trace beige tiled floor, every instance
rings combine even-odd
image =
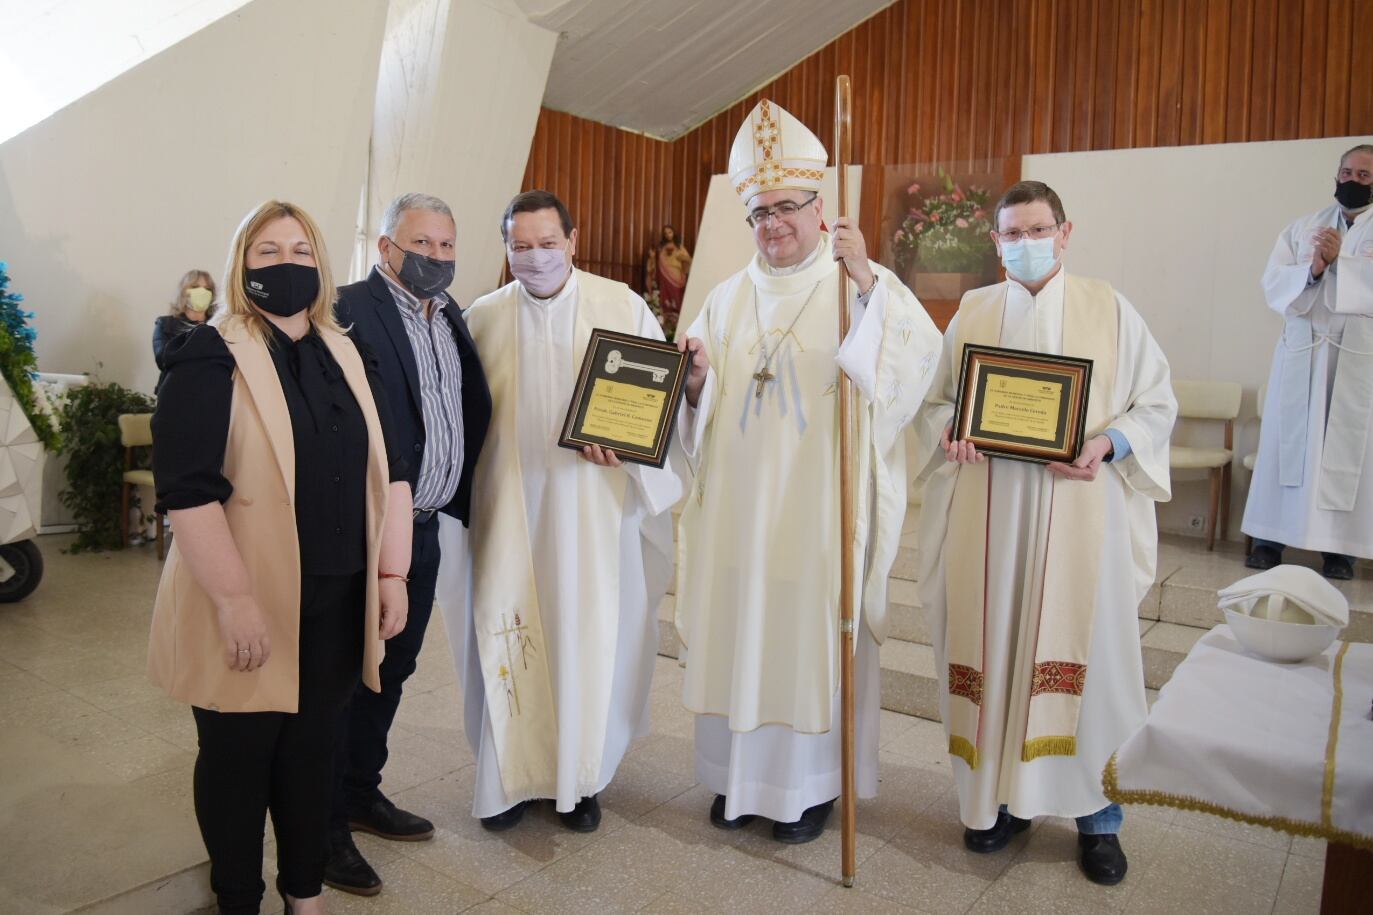
[[[1208,817],[1154,808],[1131,808],[1121,837],[1132,867],[1125,883],[1109,890],[1088,884],[1076,870],[1071,822],[1044,819],[999,855],[981,857],[962,849],[956,801],[938,724],[883,711],[880,799],[860,804],[857,887],[847,890],[836,884],[840,847],[835,829],[811,845],[784,848],[771,840],[765,822],[731,834],[713,829],[705,818],[711,795],[694,781],[690,720],[678,702],[680,671],[671,659],[659,658],[651,701],[654,732],[635,746],[604,796],[604,826],[590,837],[564,831],[549,808],[537,810],[511,833],[485,834],[469,814],[473,771],[443,629],[436,620],[397,721],[384,787],[399,803],[433,818],[439,831],[432,843],[389,843],[359,835],[359,845],[387,882],[383,893],[371,901],[329,892],[331,911],[345,913],[652,913],[743,912],[1135,912],[1296,913],[1317,910],[1325,846]],[[49,575],[31,599],[0,611],[0,913],[43,913],[76,910],[127,915],[197,911],[210,903],[204,853],[189,800],[195,738],[189,713],[147,685],[142,670],[149,606],[160,567],[149,548],[92,556],[62,555],[65,538],[41,539]]]

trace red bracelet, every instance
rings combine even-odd
[[[408,583],[408,577],[401,574],[389,572],[378,572],[378,579],[390,579],[397,580]]]

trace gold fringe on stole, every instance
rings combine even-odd
[[[977,748],[967,739],[958,735],[950,735],[948,750],[949,754],[962,758],[972,769],[976,770],[979,760],[979,754]]]
[[[1022,762],[1029,762],[1043,756],[1076,756],[1076,736],[1044,736],[1027,740],[1022,746]]]
[[[1234,821],[1268,828],[1293,835],[1340,843],[1373,852],[1373,838],[1346,830],[1285,817],[1256,815],[1233,810],[1211,802],[1190,796],[1152,790],[1133,789],[1125,790],[1120,788],[1119,784],[1116,755],[1112,755],[1102,775],[1103,791],[1108,800],[1118,804],[1141,804],[1207,813]]]
[[[1344,658],[1350,646],[1351,641],[1345,641],[1335,658],[1332,677],[1333,685],[1333,696],[1322,788],[1322,825],[1328,828],[1333,828],[1333,802],[1335,783],[1336,754],[1342,709],[1343,690],[1342,685],[1342,671]]]

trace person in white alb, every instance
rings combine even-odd
[[[1334,580],[1352,578],[1354,557],[1373,557],[1373,448],[1368,447],[1373,424],[1373,239],[1373,145],[1355,146],[1342,156],[1335,179],[1334,204],[1297,220],[1279,236],[1262,279],[1267,305],[1284,318],[1284,329],[1273,358],[1257,458],[1241,529],[1255,539],[1246,566],[1263,570],[1281,563],[1285,545],[1323,553],[1323,575]],[[1364,472],[1370,472],[1370,486],[1361,486]]]
[[[868,259],[856,219],[840,218],[825,232],[819,188],[828,156],[820,141],[789,113],[766,100],[756,106],[734,140],[729,176],[747,212],[757,249],[747,266],[712,290],[682,345],[706,355],[710,368],[698,390],[689,385],[682,437],[696,475],[681,518],[676,608],[678,632],[685,646],[684,705],[697,715],[695,737],[697,779],[717,794],[709,817],[718,828],[735,829],[759,815],[774,820],[773,837],[789,844],[817,839],[840,791],[839,620],[840,551],[837,381],[842,366],[857,390],[855,446],[857,614],[856,650],[858,791],[863,797],[875,796],[879,689],[878,643],[886,635],[886,580],[897,549],[907,501],[903,427],[912,419],[934,374],[940,336],[922,306],[897,277]],[[838,337],[839,261],[850,271],[846,297],[853,318],[852,331],[841,347]]]
[[[673,469],[621,462],[613,452],[592,445],[580,453],[557,444],[593,327],[663,340],[663,333],[645,302],[625,285],[572,267],[579,234],[563,201],[547,191],[528,191],[513,198],[500,222],[514,281],[473,303],[464,316],[488,371],[493,416],[473,485],[469,554],[460,525],[445,523],[440,533],[444,551],[438,592],[463,688],[466,732],[477,760],[472,814],[493,832],[516,826],[530,801],[551,799],[567,829],[594,832],[602,818],[597,796],[612,779],[632,739],[648,731],[647,702],[658,642],[657,610],[670,580],[672,541],[670,510],[683,489]],[[470,589],[465,561],[470,554]]]
[[[917,422],[925,487],[919,530],[921,600],[929,615],[940,692],[940,713],[947,733],[967,849],[983,854],[999,851],[1036,816],[1072,817],[1078,822],[1080,867],[1092,882],[1109,885],[1123,880],[1128,864],[1117,837],[1123,813],[1105,798],[1100,778],[1108,758],[1145,720],[1147,709],[1136,612],[1156,573],[1155,503],[1170,498],[1169,441],[1177,410],[1167,361],[1137,310],[1108,283],[1068,273],[1061,262],[1072,230],[1057,194],[1043,182],[1024,181],[1011,186],[996,205],[994,238],[1008,275],[1004,282],[967,292],[945,335],[938,375]],[[984,455],[967,440],[949,440],[963,349],[968,343],[1092,359],[1084,445],[1074,462],[1040,464]]]

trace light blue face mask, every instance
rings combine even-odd
[[[1003,264],[1010,275],[1016,279],[1026,283],[1036,283],[1051,273],[1056,262],[1054,251],[1054,236],[1041,239],[1022,238],[1016,242],[1008,243],[1003,242],[1001,246]]]

